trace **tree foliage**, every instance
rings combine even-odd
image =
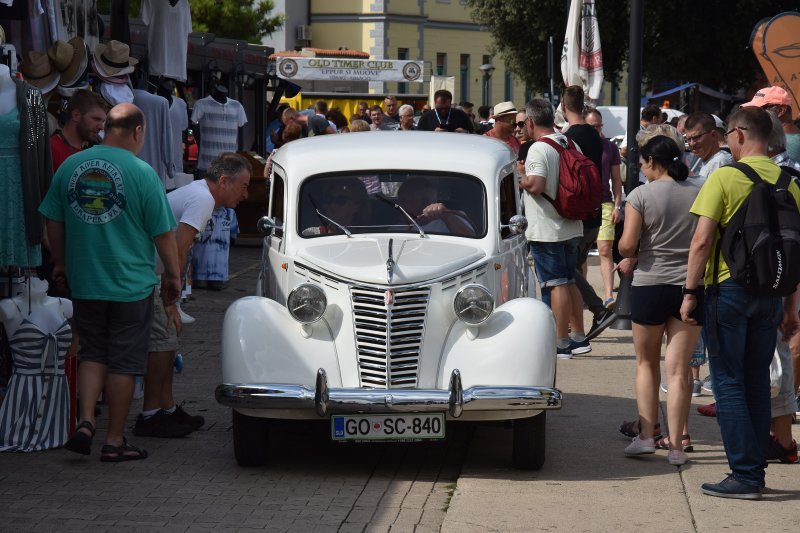
[[[673,0],[666,2],[646,1],[644,18],[643,75],[646,83],[687,81],[697,82],[726,91],[733,91],[752,82],[758,71],[758,65],[749,46],[750,35],[759,21],[795,7],[786,1],[762,0]],[[554,39],[555,80],[562,83],[559,64],[570,0],[466,0],[474,19],[492,32],[494,45],[509,68],[535,91],[543,91],[550,87],[547,72],[547,39],[551,34]],[[629,56],[630,0],[596,0],[603,58],[605,80],[617,83],[625,71]]]
[[[273,0],[252,0],[248,1],[234,0],[191,0],[190,4],[194,31],[209,32],[220,38],[240,39],[255,43],[260,42],[262,37],[269,35],[283,25],[285,16],[281,13],[270,15],[275,7]]]

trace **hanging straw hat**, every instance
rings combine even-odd
[[[119,76],[132,73],[136,64],[138,64],[138,60],[130,56],[130,50],[128,45],[119,41],[112,40],[107,44],[99,44],[95,47],[94,54],[95,64],[106,74],[110,77]]]
[[[88,67],[88,51],[84,41],[81,37],[74,37],[67,42],[71,47],[73,51],[72,57],[68,66],[62,71],[61,76],[60,84],[66,86],[75,86],[84,76]]]
[[[54,89],[58,82],[60,73],[53,68],[46,53],[35,51],[28,51],[22,65],[22,72],[26,82],[40,89],[41,93],[47,93]]]

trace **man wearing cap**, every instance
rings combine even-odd
[[[63,127],[51,136],[51,147],[53,166],[55,172],[67,158],[92,144],[99,144],[101,140],[99,134],[103,130],[106,117],[106,105],[103,99],[97,93],[84,89],[80,89],[75,92],[70,99],[65,113],[66,117]]]
[[[800,161],[800,130],[794,123],[792,117],[792,99],[789,93],[783,88],[776,86],[773,86],[758,90],[752,100],[742,105],[742,107],[755,106],[760,107],[775,115],[782,123],[786,137],[786,150],[789,156],[795,160]]]
[[[494,138],[504,142],[514,151],[515,155],[518,154],[521,146],[519,141],[514,134],[517,111],[512,102],[507,101],[499,103],[494,106],[494,114],[490,117],[494,119],[494,124],[493,128],[485,133],[485,136]]]

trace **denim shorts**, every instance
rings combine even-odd
[[[581,238],[577,237],[566,241],[554,242],[529,242],[530,249],[534,262],[536,274],[540,287],[547,288],[574,283],[574,276],[577,265],[578,250]]]

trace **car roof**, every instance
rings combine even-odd
[[[482,135],[428,132],[400,132],[382,131],[378,132],[361,132],[318,136],[292,141],[279,149],[272,162],[283,169],[289,181],[301,180],[309,176],[324,173],[385,170],[421,170],[439,172],[454,172],[473,175],[491,184],[496,179],[499,169],[515,161],[514,153],[505,143]]]

